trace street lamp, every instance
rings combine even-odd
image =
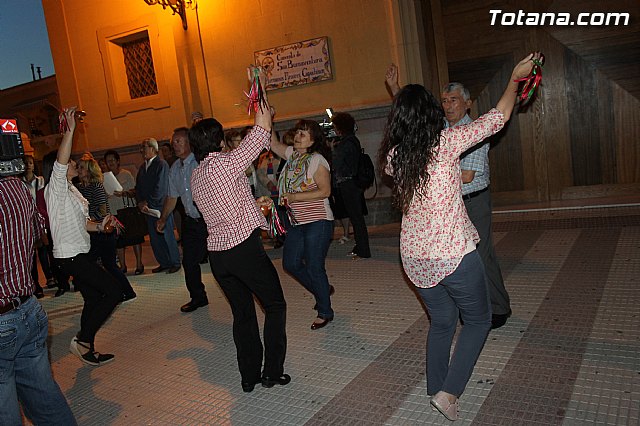
[[[191,9],[191,8],[195,7],[195,0],[143,0],[149,5],[153,5],[160,4],[165,10],[167,7],[172,10],[173,14],[178,14],[181,18],[184,31],[187,30],[187,23],[185,10],[187,8]]]

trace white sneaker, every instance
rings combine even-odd
[[[100,361],[94,356],[90,346],[87,348],[86,343],[78,341],[77,337],[73,337],[69,348],[70,352],[75,355],[79,357],[81,361],[87,364],[94,366],[100,366]],[[84,352],[81,348],[85,348]]]

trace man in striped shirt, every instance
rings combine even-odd
[[[47,315],[32,293],[34,288],[30,272],[32,268],[34,243],[42,235],[44,224],[43,218],[37,213],[36,206],[25,184],[16,177],[0,177],[0,347],[4,348],[0,357],[0,371],[4,373],[0,382],[0,418],[2,424],[22,424],[20,402],[26,416],[35,424],[75,425],[76,422],[63,394],[51,375],[46,342],[48,331]]]
[[[212,118],[202,120],[191,127],[188,137],[199,165],[192,173],[191,184],[193,199],[207,224],[209,260],[213,274],[229,301],[234,319],[233,332],[243,391],[250,393],[258,382],[265,387],[289,384],[290,376],[284,373],[284,363],[286,351],[286,304],[276,269],[264,250],[261,240],[261,228],[266,229],[266,222],[252,195],[245,171],[252,161],[257,158],[263,148],[270,148],[271,116],[264,92],[265,101],[255,115],[255,125],[235,150],[222,152],[224,134],[222,126],[218,121]],[[263,347],[259,332],[254,300],[255,295],[265,311],[264,336],[264,368],[262,369]],[[264,81],[264,73],[260,71],[260,78]]]

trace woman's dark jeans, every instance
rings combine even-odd
[[[293,226],[289,228],[284,246],[283,259],[283,268],[292,275],[310,292],[315,296],[318,313],[318,317],[325,319],[332,319],[334,315],[331,305],[329,283],[325,268],[325,261],[333,233],[333,221],[319,220],[308,224]]]

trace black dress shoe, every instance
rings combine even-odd
[[[262,382],[262,378],[258,378],[253,381],[245,382],[241,382],[241,385],[244,392],[252,392],[254,389],[256,384],[258,384]]]
[[[59,288],[56,292],[54,296],[54,297],[58,297],[63,295],[64,294],[65,294],[68,289],[64,288]]]
[[[505,314],[493,314],[492,317],[492,322],[491,329],[496,329],[501,327],[506,324],[508,318],[512,315],[512,311],[510,310]]]
[[[166,272],[167,274],[171,274],[177,272],[181,269],[181,266],[173,266],[169,268],[168,268]]]
[[[164,271],[165,271],[170,268],[168,267],[159,266],[157,267],[152,269],[153,274],[154,273],[158,273]]]
[[[266,388],[270,388],[277,384],[282,386],[286,385],[291,381],[291,377],[287,374],[283,374],[283,375],[277,378],[271,378],[267,376],[263,376],[261,380],[262,384],[262,386]]]
[[[312,323],[311,328],[311,330],[315,330],[320,329],[324,327],[330,322],[334,319],[332,318],[323,318],[317,317],[323,321],[319,322],[316,322]]]
[[[204,301],[193,301],[193,300],[185,304],[180,308],[181,312],[187,313],[192,312],[199,308],[199,307],[203,307],[208,305],[208,300],[205,299]]]

